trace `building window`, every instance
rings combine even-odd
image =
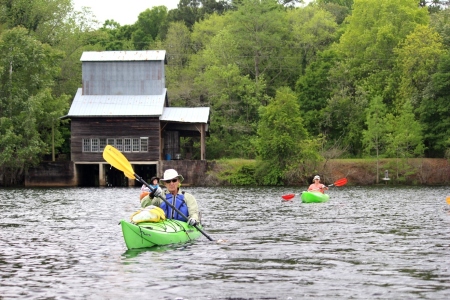
[[[99,152],[99,139],[91,139],[91,152]]]
[[[103,151],[107,144],[113,146],[122,152],[148,152],[148,137],[134,138],[128,138],[119,139],[109,138],[102,138],[82,139],[82,152],[103,152]]]
[[[131,139],[129,138],[125,138],[124,141],[124,152],[131,152]]]
[[[115,139],[115,146],[119,151],[123,152],[123,139]]]
[[[83,152],[91,152],[91,145],[90,141],[92,140],[88,139],[83,139],[82,142]]]
[[[101,138],[99,139],[100,143],[100,150],[102,153],[104,149],[107,144],[107,139],[103,138]]]
[[[140,151],[139,142],[140,142],[139,138],[133,138],[132,141],[132,151],[134,152],[138,152]]]
[[[140,152],[148,152],[148,138],[146,137],[141,137],[140,140]]]

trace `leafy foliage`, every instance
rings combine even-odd
[[[309,135],[305,129],[303,124],[303,120],[300,116],[300,109],[294,92],[287,87],[283,87],[278,90],[274,99],[265,107],[260,107],[260,120],[258,126],[258,148],[261,160],[271,164],[265,176],[260,176],[265,184],[281,184],[285,173],[291,169],[296,167],[305,159],[309,158],[311,152],[316,154],[318,148],[314,149],[315,144],[311,147]],[[309,148],[304,146],[309,144]]]
[[[394,50],[398,57],[397,61],[397,65],[400,70],[401,80],[399,87],[398,97],[396,102],[397,106],[401,106],[406,99],[411,99],[414,109],[418,107],[422,101],[423,94],[431,79],[431,75],[436,72],[438,63],[444,52],[441,38],[437,33],[427,26],[422,25],[418,25],[412,33],[407,36],[404,42],[400,43],[398,47]]]
[[[424,126],[424,142],[428,149],[428,156],[437,157],[443,157],[446,151],[450,151],[450,66],[450,52],[447,51],[441,58],[439,63],[437,72],[432,75],[430,86],[430,93],[427,93],[428,96],[423,99],[418,110],[421,122]]]
[[[367,115],[367,130],[363,130],[363,136],[364,138],[363,143],[365,144],[367,153],[369,153],[373,150],[376,150],[377,159],[382,149],[383,143],[383,138],[386,132],[386,123],[385,119],[386,115],[386,107],[383,102],[380,96],[373,98],[368,109],[366,109]]]
[[[140,12],[137,23],[123,26],[111,19],[100,26],[90,10],[73,11],[71,0],[0,0],[0,119],[1,168],[18,181],[26,167],[37,163],[52,150],[51,133],[53,128],[56,151],[69,151],[69,127],[57,120],[67,112],[70,99],[81,85],[81,68],[80,57],[84,51],[163,49],[167,51],[166,81],[170,106],[209,106],[211,110],[206,158],[260,158],[256,167],[243,167],[236,178],[230,181],[251,184],[250,175],[254,171],[257,184],[275,184],[290,183],[317,170],[324,157],[329,158],[332,151],[347,157],[356,157],[366,154],[403,159],[424,156],[441,157],[450,152],[449,62],[450,26],[449,9],[440,9],[440,1],[384,0],[318,0],[300,7],[297,0],[180,0],[177,9],[169,10],[162,5]],[[197,142],[188,138],[186,144],[193,148]],[[22,169],[7,169],[16,162]],[[17,150],[18,156],[11,156]]]
[[[423,155],[424,151],[423,138],[422,134],[423,130],[421,125],[415,118],[412,105],[408,100],[404,105],[400,114],[396,116],[392,114],[388,114],[387,118],[389,125],[389,129],[387,150],[390,155],[395,155],[395,157],[400,158],[419,157]]]
[[[56,140],[57,146],[63,144],[57,129],[58,119],[67,108],[68,99],[65,95],[55,99],[51,93],[51,88],[53,84],[53,79],[59,72],[59,62],[62,54],[29,36],[26,29],[18,27],[2,34],[0,42],[0,52],[4,54],[0,59],[0,170],[9,175],[12,185],[19,178],[28,167],[36,165],[40,160],[42,154],[50,153],[52,127],[56,132]]]
[[[257,163],[255,160],[232,159],[224,160],[222,159],[216,162],[220,166],[217,168],[221,171],[216,175],[220,180],[227,183],[231,185],[243,186],[248,185],[256,185],[257,183],[255,176],[255,171]]]

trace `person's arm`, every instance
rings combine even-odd
[[[152,199],[150,199],[149,195],[146,195],[145,197],[141,199],[141,207],[144,208],[151,205]]]
[[[164,192],[158,197],[151,198],[150,195],[145,196],[141,201],[141,207],[144,208],[148,206],[152,205],[160,207],[163,200],[160,198],[164,198],[165,200],[165,194]]]
[[[186,193],[184,194],[185,198],[185,201],[188,208],[188,212],[189,214],[188,219],[195,219],[198,223],[199,221],[199,210],[197,202],[194,196],[188,193]]]

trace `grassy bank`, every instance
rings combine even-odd
[[[367,185],[386,184],[384,178],[386,169],[390,179],[387,184],[398,185],[423,185],[427,186],[440,185],[450,185],[450,164],[448,160],[442,159],[415,158],[415,159],[400,160],[394,159],[382,159],[378,161],[378,176],[377,173],[377,161],[374,159],[336,159],[321,162],[311,174],[303,177],[297,175],[286,180],[286,185],[296,185],[303,186],[311,182],[312,175],[319,174],[324,178],[326,184],[330,184],[340,178],[346,177],[349,181],[348,185]],[[205,183],[210,186],[227,185],[235,186],[246,185],[256,185],[258,184],[254,174],[258,164],[255,160],[233,159],[229,160],[220,160],[209,163],[210,168],[205,179]]]

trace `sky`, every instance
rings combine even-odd
[[[76,11],[81,11],[81,7],[89,7],[100,23],[100,25],[103,25],[104,21],[108,19],[113,19],[121,25],[127,25],[134,24],[137,20],[139,14],[148,8],[150,9],[155,6],[165,5],[169,11],[176,8],[180,0],[126,0],[122,1],[106,0],[72,0]]]

